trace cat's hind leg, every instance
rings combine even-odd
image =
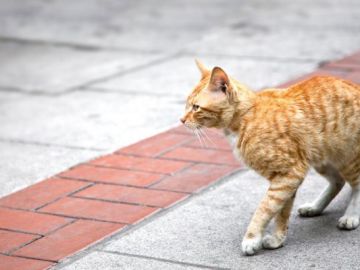
[[[338,171],[330,164],[325,165],[320,167],[315,167],[316,171],[327,179],[329,183],[325,189],[313,202],[305,204],[298,209],[298,211],[301,216],[310,217],[320,215],[323,211],[328,205],[336,196],[343,187],[345,182],[343,178]]]

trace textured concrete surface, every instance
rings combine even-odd
[[[53,165],[56,160],[61,164],[77,163],[85,160],[81,155],[61,155],[55,159],[45,147],[94,151],[94,157],[99,153],[112,151],[178,123],[185,97],[200,77],[192,59],[199,56],[208,66],[221,65],[230,73],[254,89],[275,85],[316,68],[318,64],[327,59],[339,58],[358,48],[360,37],[354,34],[360,27],[358,21],[359,2],[354,0],[338,1],[317,0],[291,1],[280,0],[262,1],[190,1],[174,0],[170,1],[152,0],[148,1],[84,0],[69,3],[59,0],[50,1],[36,0],[0,0],[0,135],[3,151],[8,153],[17,143],[19,148],[24,145],[22,153],[23,160],[31,161],[36,147]],[[45,171],[38,170],[30,163],[22,167],[24,174],[35,176],[32,181],[17,177],[12,165],[18,163],[14,155],[3,164],[1,183],[11,181],[11,189],[2,189],[2,194],[6,194],[37,180],[47,177],[49,172],[58,172],[56,165]]]
[[[115,91],[122,85],[127,85],[131,91],[136,92],[136,89],[140,89],[145,93],[163,95],[172,95],[180,98],[186,96],[191,90],[199,79],[200,74],[194,63],[194,59],[197,55],[189,56],[179,57],[141,71],[130,73],[123,76],[90,85],[93,88]],[[293,78],[301,74],[309,72],[316,68],[316,63],[312,61],[300,61],[286,62],[274,60],[269,61],[265,59],[245,59],[236,57],[204,56],[203,63],[210,67],[217,65],[223,67],[227,72],[253,89],[256,90],[269,86],[273,86],[280,82]],[[163,76],[154,87],[153,83],[154,79],[160,76]]]
[[[0,107],[0,121],[2,125],[0,132],[0,138],[10,138],[15,141],[22,140],[38,142],[44,144],[61,145],[67,147],[81,148],[104,151],[115,150],[117,145],[125,145],[149,136],[174,124],[174,120],[178,118],[183,109],[183,102],[170,96],[159,97],[146,95],[142,96],[109,92],[102,93],[89,91],[85,94],[81,91],[77,91],[56,98],[40,95],[23,98],[13,99]],[[0,93],[0,98],[9,96],[9,93]],[[158,111],[160,103],[162,111]],[[26,125],[20,123],[32,123]]]
[[[109,253],[117,257],[117,263],[123,263],[127,261],[124,257],[150,259],[161,262],[166,261],[175,265],[192,265],[213,269],[357,269],[358,263],[358,248],[357,239],[360,235],[360,231],[341,231],[336,228],[337,220],[343,213],[350,191],[348,185],[330,205],[322,216],[311,218],[302,218],[297,215],[296,210],[301,204],[311,201],[326,185],[326,181],[314,172],[310,172],[299,191],[291,217],[288,238],[284,247],[280,249],[271,251],[261,251],[257,256],[247,257],[241,254],[241,241],[251,216],[265,192],[267,185],[267,181],[248,169],[230,177],[221,183],[201,193],[162,216],[134,228],[126,233],[119,234],[108,241],[72,258],[78,261],[72,264],[71,259],[56,269],[78,269],[91,269],[89,262],[102,260],[105,267],[107,261],[101,259],[103,253]],[[145,264],[143,269],[153,269]],[[171,265],[162,269],[172,269]],[[130,270],[133,264],[128,264]]]
[[[80,50],[72,48],[56,47],[45,45],[38,45],[22,44],[11,42],[0,42],[0,57],[1,61],[0,72],[0,84],[4,87],[14,88],[25,92],[45,93],[50,94],[68,91],[85,85],[91,80],[95,80],[116,74],[133,67],[148,63],[160,56],[156,54],[152,55],[136,54],[138,53],[129,54],[125,52],[118,52],[96,51]]]
[[[90,46],[151,52],[158,51],[174,51],[182,48],[186,44],[192,41],[201,39],[203,34],[214,27],[219,27],[236,19],[238,10],[234,8],[235,2],[223,3],[223,1],[195,1],[190,0],[180,1],[164,1],[160,0],[140,1],[127,0],[123,1],[111,0],[102,1],[98,0],[81,0],[69,5],[60,0],[48,2],[47,1],[31,0],[19,5],[21,1],[1,0],[3,9],[1,13],[2,21],[2,32],[4,37],[46,41],[51,40],[59,43],[80,44],[84,46]]]

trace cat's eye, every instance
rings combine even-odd
[[[193,111],[197,111],[199,108],[199,106],[195,104],[194,104],[192,108]]]

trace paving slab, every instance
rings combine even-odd
[[[106,93],[79,91],[58,97],[46,96],[32,96],[1,104],[0,109],[0,120],[1,126],[0,139],[17,140],[69,147],[77,147],[111,151],[149,136],[179,122],[179,117],[182,113],[184,100],[171,97],[161,97],[142,95],[123,95],[119,93]],[[7,97],[8,93],[0,93],[0,97]]]
[[[0,86],[5,87],[24,92],[46,93],[51,94],[63,92],[76,87],[86,84],[87,82],[122,72],[131,68],[148,63],[153,60],[159,58],[160,54],[145,54],[137,53],[104,51],[82,50],[64,47],[56,47],[48,45],[39,45],[10,42],[0,42],[0,57],[1,61],[0,70]]]
[[[0,197],[16,191],[58,173],[71,166],[77,163],[82,162],[96,155],[102,154],[101,152],[82,149],[73,149],[61,147],[53,147],[22,143],[17,143],[6,141],[0,141],[0,176],[1,182]]]
[[[360,31],[354,29],[346,31],[342,30],[336,31],[327,31],[322,29],[308,30],[294,28],[280,27],[274,27],[268,24],[260,25],[256,25],[259,21],[255,20],[255,25],[251,22],[237,23],[225,30],[215,32],[205,36],[200,42],[195,42],[185,50],[199,57],[203,55],[221,55],[227,58],[238,56],[252,59],[266,59],[276,61],[282,61],[278,65],[288,66],[290,62],[305,61],[316,62],[318,63],[328,59],[340,58],[358,49],[360,42],[360,36],[356,35],[352,35],[353,31]],[[356,11],[358,15],[360,17],[360,12]],[[260,61],[259,66],[263,65]],[[220,42],[223,45],[219,46]]]
[[[131,270],[136,270],[140,269],[145,270],[153,270],[164,269],[181,270],[190,269],[188,270],[197,269],[212,269],[205,267],[201,266],[197,267],[197,266],[168,261],[163,261],[150,258],[142,258],[113,253],[109,253],[98,251],[96,251],[83,258],[73,264],[63,268],[65,270],[91,270],[95,269],[112,270],[124,269]]]
[[[150,52],[155,51],[161,52],[177,50],[187,43],[199,38],[199,33],[204,32],[218,24],[222,25],[228,21],[236,12],[232,7],[234,3],[224,4],[220,1],[207,2],[203,1],[163,1],[159,0],[143,1],[122,1],[110,0],[106,1],[88,0],[77,1],[70,5],[60,0],[45,2],[38,0],[31,0],[19,5],[19,0],[2,0],[0,36],[21,39],[40,40],[48,42],[59,42],[63,44],[78,44],[132,50],[138,50]],[[219,7],[223,8],[223,13],[218,13]],[[203,7],[206,2],[206,8]]]
[[[111,241],[103,250],[157,258],[224,268],[240,269],[355,269],[358,264],[358,252],[356,239],[360,236],[359,230],[349,232],[339,231],[336,227],[337,219],[342,215],[349,193],[349,189],[343,190],[322,216],[311,218],[299,218],[295,212],[299,205],[312,199],[318,194],[325,185],[326,181],[313,172],[309,174],[298,194],[291,217],[289,234],[285,247],[277,250],[260,252],[257,256],[247,257],[241,254],[241,241],[251,216],[259,202],[266,189],[267,182],[252,171],[238,173],[231,177],[225,182],[196,197],[176,209],[136,230],[134,230]]]
[[[352,23],[358,16],[359,4],[353,0],[342,1],[340,6],[337,1],[301,1],[301,2],[281,0],[266,2],[260,0],[254,1],[210,1],[162,1],[158,0],[146,1],[122,1],[110,0],[106,1],[84,0],[68,5],[60,0],[48,2],[37,0],[28,1],[19,5],[19,0],[2,0],[0,36],[60,42],[65,43],[133,49],[152,51],[175,50],[181,48],[185,44],[200,38],[198,33],[208,32],[215,28],[237,25],[252,24],[251,30],[256,32],[264,26],[279,27],[301,28],[310,31],[314,29],[323,30],[358,30],[360,26]]]
[[[266,1],[256,0],[250,4],[246,2],[242,5],[238,5],[238,11],[241,11],[241,16],[237,16],[235,25],[248,25],[252,26],[253,30],[265,30],[270,28],[277,29],[289,29],[294,34],[300,30],[309,32],[318,30],[335,32],[348,31],[354,31],[359,29],[359,24],[354,23],[359,14],[359,7],[360,5],[358,1],[350,0],[339,2],[335,0],[319,0],[313,1],[309,0],[301,1],[294,1],[278,0]]]
[[[184,56],[172,59],[163,63],[158,64],[141,71],[131,73],[116,77],[112,79],[90,85],[89,88],[94,88],[100,90],[115,91],[125,85],[129,91],[139,91],[147,93],[181,97],[185,98],[200,79],[200,74],[195,64],[194,60],[196,56]],[[313,62],[290,62],[283,63],[276,61],[259,60],[213,56],[205,56],[200,59],[210,68],[216,65],[224,68],[229,74],[243,83],[256,90],[269,86],[273,86],[278,83],[293,78],[299,74],[307,73],[315,69],[317,64]]]

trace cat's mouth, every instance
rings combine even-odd
[[[202,128],[202,126],[201,125],[197,123],[191,122],[186,121],[184,124],[185,127],[192,131],[194,131]]]

